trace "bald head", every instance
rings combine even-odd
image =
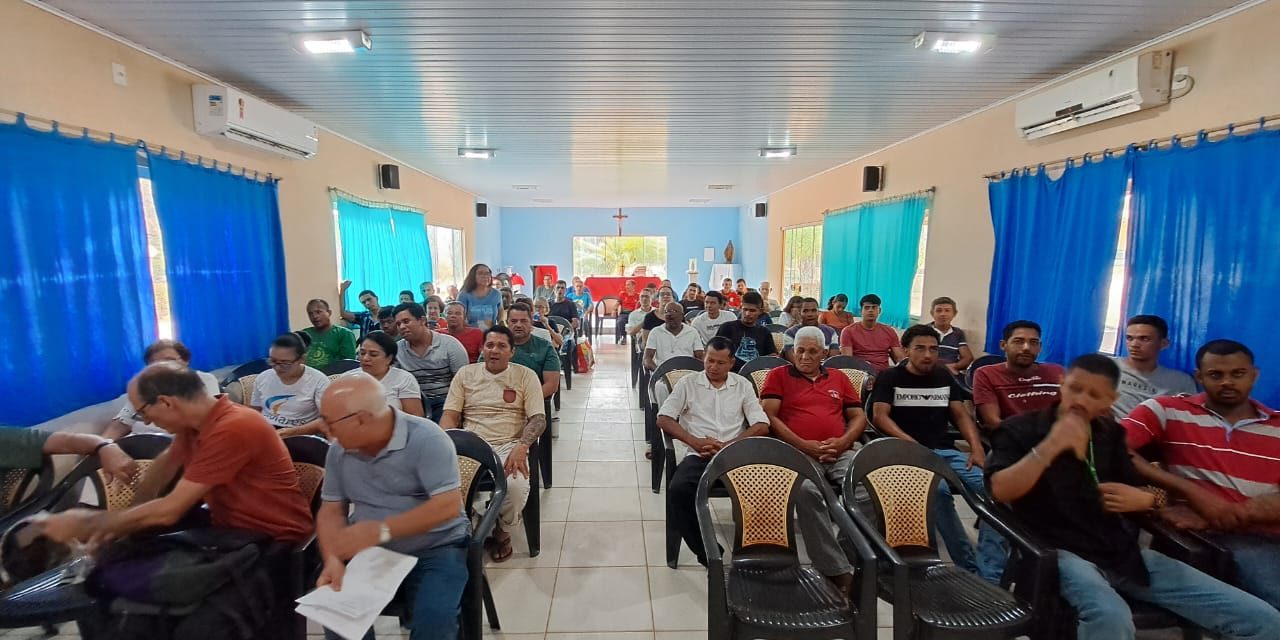
[[[338,418],[355,412],[366,412],[374,416],[380,416],[389,409],[381,384],[370,375],[360,372],[339,377],[328,386],[321,399],[324,414],[328,417]]]
[[[143,404],[152,403],[160,396],[167,396],[182,400],[194,400],[204,397],[206,394],[203,382],[197,373],[178,362],[164,361],[148,365],[129,382],[128,390],[131,395],[136,393]]]
[[[671,302],[662,306],[662,315],[667,326],[672,329],[683,322],[684,312],[682,305],[677,302]]]

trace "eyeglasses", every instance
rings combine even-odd
[[[328,426],[332,428],[335,425],[353,417],[358,415],[361,412],[357,411],[331,421],[321,415],[321,420]]]
[[[155,400],[148,402],[135,410],[130,417],[131,421],[140,422],[147,422],[144,413],[147,408],[153,405]]]
[[[279,360],[272,358],[267,359],[268,364],[272,367],[285,366],[289,366],[295,364],[301,360],[301,358],[296,358],[292,360]]]

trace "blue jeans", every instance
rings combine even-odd
[[[1205,533],[1206,537],[1229,549],[1232,553],[1236,571],[1236,581],[1242,589],[1260,598],[1280,610],[1280,538],[1263,534],[1233,533]]]
[[[417,552],[418,562],[402,583],[398,596],[404,604],[409,616],[407,622],[411,640],[457,640],[461,597],[469,577],[467,565],[469,536],[460,542]],[[326,629],[325,640],[340,640],[340,637]],[[363,640],[374,640],[375,633],[370,629]]]
[[[1072,553],[1058,550],[1061,595],[1078,611],[1077,640],[1126,640],[1135,638],[1136,633],[1130,608],[1117,590],[1134,599],[1147,602],[1175,612],[1195,624],[1221,637],[1242,640],[1261,640],[1275,637],[1280,625],[1280,612],[1255,596],[1219,581],[1185,564],[1145,548],[1141,553],[1150,576],[1150,586],[1131,584],[1120,587],[1111,584],[1094,564]]]
[[[437,397],[423,396],[424,406],[424,413],[425,417],[438,424],[442,416],[443,408],[447,396],[437,396]]]
[[[999,585],[1007,559],[1007,542],[983,520],[979,525],[978,548],[976,554],[964,526],[955,509],[954,498],[946,483],[940,483],[932,516],[938,534],[945,544],[949,554],[956,565],[978,575],[990,583]],[[945,460],[968,489],[979,496],[986,496],[983,480],[983,469],[976,467],[966,470],[968,454],[952,449],[934,449],[934,453]]]

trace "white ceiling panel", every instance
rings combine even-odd
[[[475,192],[495,204],[530,206],[534,197],[552,199],[554,206],[685,206],[691,198],[712,198],[708,206],[737,205],[1232,6],[1237,0],[1030,1],[884,0],[651,0],[447,1],[371,0],[49,0],[48,4],[282,106]],[[307,56],[293,50],[288,36],[296,32],[361,29],[372,35],[373,49],[352,55]],[[913,50],[912,37],[924,30],[996,34],[994,50],[973,56],[943,56]],[[784,161],[759,158],[759,146],[795,145],[799,155]],[[495,147],[498,155],[489,161],[458,158],[459,146]],[[734,183],[732,192],[707,192],[710,183]],[[514,191],[514,184],[538,184],[537,191]]]

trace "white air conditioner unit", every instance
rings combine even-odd
[[[192,85],[195,130],[201,135],[220,136],[295,159],[312,158],[318,151],[318,139],[316,126],[308,120],[231,88],[212,85]]]
[[[1168,103],[1170,98],[1173,51],[1167,50],[1145,53],[1116,63],[1060,85],[1041,92],[1017,103],[1015,113],[1015,122],[1020,135],[1027,139],[1036,139],[1141,110]]]

